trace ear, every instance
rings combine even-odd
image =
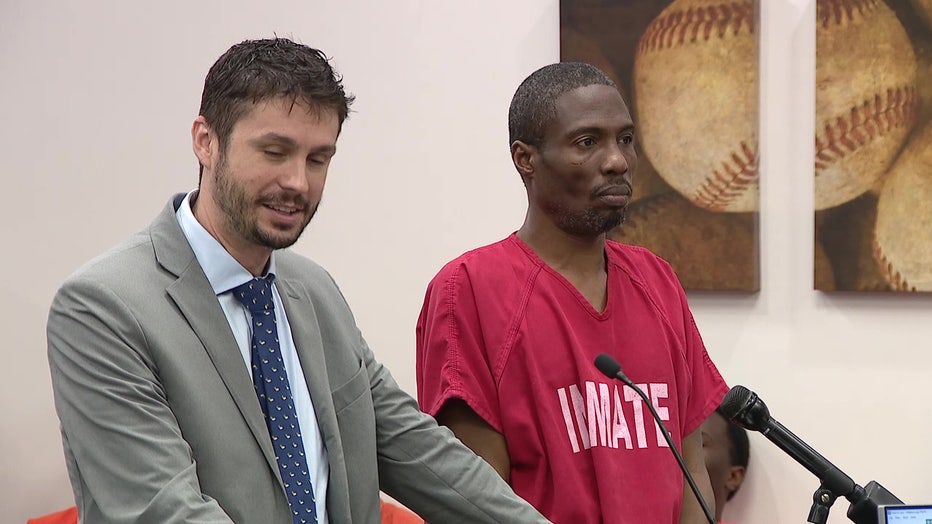
[[[214,165],[217,160],[219,152],[219,141],[203,116],[198,116],[193,122],[191,131],[193,150],[203,168],[207,170],[213,170]]]
[[[513,162],[517,170],[526,184],[529,180],[533,178],[534,172],[534,157],[538,151],[536,147],[517,140],[511,144],[511,154]]]
[[[736,492],[743,482],[746,474],[746,467],[735,465],[728,468],[728,475],[725,481],[724,485],[727,491],[730,493]]]

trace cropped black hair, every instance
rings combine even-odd
[[[225,147],[235,124],[253,104],[276,97],[290,98],[292,103],[301,102],[316,111],[331,110],[336,113],[341,128],[347,116],[354,97],[346,94],[342,85],[342,79],[330,65],[329,60],[321,51],[285,38],[276,38],[244,41],[231,47],[211,67],[205,79],[199,113],[218,136],[221,146]]]
[[[563,94],[578,88],[593,85],[605,85],[617,88],[612,80],[602,71],[591,64],[580,62],[561,62],[542,67],[531,74],[520,84],[511,101],[509,112],[509,144],[519,141],[532,145],[538,146],[542,143],[546,126],[556,117],[555,101]]]

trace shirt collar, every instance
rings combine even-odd
[[[224,293],[254,278],[252,274],[247,270],[198,222],[193,213],[191,206],[192,201],[198,196],[196,188],[187,194],[176,212],[176,217],[181,228],[212,288],[217,295]],[[266,275],[276,273],[276,260],[273,250]]]

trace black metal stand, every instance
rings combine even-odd
[[[847,515],[854,524],[878,524],[877,508],[884,504],[904,504],[899,499],[873,480],[864,488],[855,483],[851,478],[791,432],[771,416],[768,408],[756,394],[742,386],[734,386],[723,400],[720,408],[727,418],[741,425],[747,429],[760,432],[817,477],[821,483],[819,489],[815,491],[807,522],[814,524],[825,524],[831,507],[838,497],[844,497],[851,503]]]
[[[875,481],[870,481],[865,489],[855,483],[852,489],[842,493],[838,493],[828,488],[824,482],[813,494],[813,501],[807,521],[812,524],[826,524],[831,506],[839,496],[843,496],[851,502],[847,515],[849,519],[856,524],[878,524],[878,506],[888,504],[902,504],[903,502]]]
[[[867,484],[866,488],[859,488],[860,492],[860,496],[856,501],[849,497],[851,504],[847,513],[848,519],[857,524],[878,524],[878,506],[882,505],[899,504],[903,504],[903,502],[877,482],[872,480]]]
[[[812,524],[826,524],[830,508],[838,497],[823,485],[813,493],[813,503],[811,507],[807,521]]]

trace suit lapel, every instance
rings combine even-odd
[[[269,435],[254,388],[228,323],[214,292],[196,259],[175,217],[175,211],[183,198],[183,194],[176,196],[150,226],[150,233],[158,262],[179,278],[165,289],[200,340],[244,419],[257,441],[270,467],[281,483],[280,475]]]
[[[317,420],[327,451],[330,471],[328,495],[328,511],[332,520],[339,521],[350,518],[349,488],[341,438],[328,376],[326,358],[317,315],[308,293],[300,288],[300,284],[289,280],[286,275],[277,275],[276,282],[291,329],[294,342],[312,400]]]

